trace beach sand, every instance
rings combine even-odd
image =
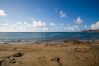
[[[26,43],[22,44],[0,44],[0,66],[99,66],[99,43],[98,39],[97,41],[85,41],[71,40],[67,40],[63,42],[50,42],[36,43],[24,44]]]

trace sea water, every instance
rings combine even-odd
[[[98,41],[99,37],[99,33],[95,32],[0,32],[0,41],[3,42],[20,42],[25,41],[23,42],[27,41],[25,42],[34,41],[48,41],[63,40],[72,39],[87,40],[93,40],[97,39]]]

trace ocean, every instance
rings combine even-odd
[[[94,39],[98,40],[99,38],[99,33],[95,32],[0,32],[0,42],[23,42],[38,41],[59,41],[63,40],[72,39],[87,40],[96,40]]]

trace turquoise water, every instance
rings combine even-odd
[[[0,32],[0,41],[11,41],[16,42],[20,41],[18,42],[25,41],[49,41],[60,40],[73,39],[89,40],[99,39],[99,33],[92,32],[94,33],[90,32]]]

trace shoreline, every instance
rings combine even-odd
[[[58,43],[71,42],[90,42],[88,43],[95,42],[99,42],[99,39],[95,40],[85,40],[73,39],[66,39],[62,40],[55,40],[51,41],[53,40],[48,41],[44,40],[45,41],[23,41],[25,40],[21,41],[22,40],[14,41],[0,41],[0,44],[38,44],[42,43],[40,44],[47,43]]]

